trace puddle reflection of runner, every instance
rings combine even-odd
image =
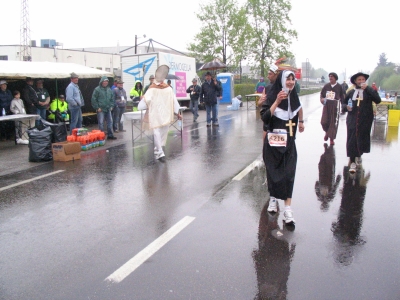
[[[330,203],[334,198],[341,179],[341,175],[337,175],[335,178],[335,170],[336,160],[334,147],[324,144],[325,151],[321,156],[320,161],[318,165],[319,173],[319,181],[316,181],[315,186],[315,191],[318,199],[321,203],[320,209],[325,212],[328,211]]]
[[[360,247],[366,243],[364,239],[360,234],[363,220],[363,208],[366,191],[366,186],[370,177],[370,173],[366,174],[361,165],[355,174],[349,174],[349,167],[345,166],[343,171],[344,181],[340,210],[338,216],[338,220],[332,224],[332,230],[335,242],[334,249],[334,258],[336,263],[342,266],[347,266],[352,263],[356,254]]]
[[[267,212],[268,204],[266,204],[262,210],[259,225],[259,231],[258,235],[259,243],[259,248],[253,252],[253,258],[256,270],[258,285],[258,292],[254,299],[287,299],[287,284],[290,272],[290,264],[294,255],[296,243],[292,242],[291,243],[293,232],[288,230],[294,227],[284,225],[282,230],[278,225],[279,211],[276,214],[272,215]]]

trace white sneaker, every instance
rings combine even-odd
[[[293,212],[290,210],[285,210],[283,216],[284,214],[284,220],[286,224],[292,223],[294,226],[295,221],[293,216]]]
[[[349,170],[350,173],[355,173],[356,171],[357,166],[356,163],[351,163]]]
[[[359,166],[362,164],[362,158],[360,157],[356,157],[355,160],[356,165]]]
[[[29,141],[21,139],[17,139],[16,142],[18,144],[25,144],[25,145],[29,144]]]
[[[155,152],[155,157],[157,160],[163,157],[165,157],[165,155],[163,151],[157,151],[159,152]]]
[[[270,212],[277,212],[277,202],[276,198],[272,197],[270,197],[269,205],[267,211]]]

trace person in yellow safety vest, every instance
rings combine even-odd
[[[143,95],[143,88],[142,84],[140,80],[136,80],[135,85],[130,91],[130,97],[133,101],[133,111],[137,111],[137,107],[140,100],[141,99],[134,99],[138,97],[141,98]]]
[[[64,95],[59,95],[59,99],[55,99],[51,102],[49,110],[50,110],[50,114],[48,117],[49,120],[55,121],[55,114],[58,112],[62,118],[63,121],[69,121],[68,107],[68,103],[65,100],[65,99]]]

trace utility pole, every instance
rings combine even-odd
[[[31,51],[30,36],[30,28],[29,15],[28,0],[21,0],[21,6],[22,10],[21,11],[20,44],[20,60],[25,61],[32,61]]]

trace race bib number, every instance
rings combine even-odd
[[[326,99],[331,100],[335,100],[335,92],[331,91],[328,91],[326,94]]]
[[[121,100],[124,101],[125,99],[125,97],[123,96],[121,96]]]
[[[285,130],[273,130],[275,131],[271,133],[270,131],[268,134],[268,140],[271,147],[286,147],[287,141],[287,131]]]
[[[42,96],[41,96],[44,101],[45,99],[45,95],[43,93]]]

